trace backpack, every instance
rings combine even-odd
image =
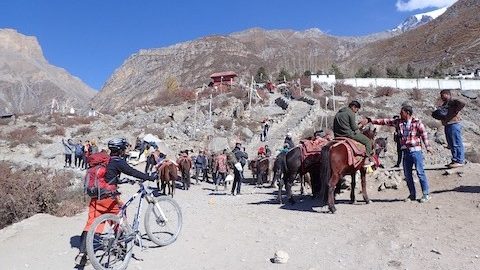
[[[84,192],[92,198],[101,199],[111,196],[116,193],[117,185],[108,183],[105,178],[106,171],[106,167],[110,160],[110,156],[103,152],[99,152],[93,154],[89,156],[87,160],[89,167],[87,170],[84,180]]]

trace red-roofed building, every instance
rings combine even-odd
[[[230,85],[234,82],[234,80],[237,76],[237,74],[235,72],[231,71],[227,71],[225,72],[220,72],[210,75],[210,77],[212,80],[211,85],[216,86],[223,85],[221,84]]]

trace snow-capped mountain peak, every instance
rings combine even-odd
[[[418,27],[431,21],[435,19],[444,13],[447,9],[447,7],[444,7],[439,9],[424,13],[417,14],[413,15],[408,18],[394,29],[391,31],[398,32],[405,32]]]

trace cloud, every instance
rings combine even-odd
[[[396,6],[398,11],[411,11],[419,9],[422,9],[430,7],[442,8],[443,7],[449,6],[455,3],[458,0],[406,0],[408,1],[401,0],[397,0]]]

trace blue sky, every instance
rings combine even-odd
[[[47,60],[52,64],[64,68],[95,89],[99,89],[115,70],[132,54],[141,49],[162,47],[208,35],[226,34],[254,27],[269,29],[283,29],[304,30],[310,28],[317,28],[332,35],[355,36],[378,32],[393,28],[410,15],[430,10],[450,4],[456,0],[303,0],[294,1],[288,0],[264,1],[260,0],[230,1],[206,0],[202,1],[184,0],[162,1],[145,0],[139,1],[125,0],[3,0],[0,3],[0,28],[12,28],[23,34],[37,37]]]

